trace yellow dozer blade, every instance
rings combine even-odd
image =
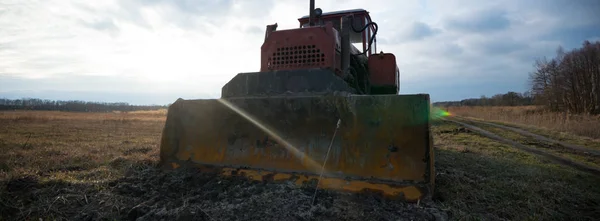
[[[227,98],[199,100],[187,100],[179,99],[169,107],[167,119],[164,129],[160,149],[161,166],[175,169],[185,166],[193,166],[204,169],[217,170],[223,175],[242,175],[254,180],[290,180],[300,185],[314,185],[319,178],[326,154],[328,158],[318,187],[358,192],[363,191],[377,191],[394,198],[401,198],[407,201],[416,201],[433,193],[434,179],[434,158],[430,124],[430,105],[429,96],[425,94],[409,95],[331,95]],[[342,122],[336,130],[337,121]]]

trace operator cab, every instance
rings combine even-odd
[[[334,28],[339,32],[341,31],[341,21],[342,17],[349,15],[353,16],[353,25],[355,30],[361,30],[372,21],[369,15],[369,12],[364,9],[352,9],[350,10],[333,11],[329,12],[320,14],[322,15],[317,15],[314,23],[318,26],[324,25],[328,22],[331,22]],[[371,38],[374,38],[373,33],[376,31],[373,25],[371,25],[363,31],[359,33],[350,30],[350,43],[357,49],[362,52],[368,49],[368,45],[371,40]],[[309,27],[309,14],[298,19],[301,28]],[[369,51],[366,52],[365,55],[369,56],[376,53],[376,40],[374,39]]]

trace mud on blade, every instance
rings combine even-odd
[[[434,175],[432,142],[430,133],[429,96],[424,94],[412,95],[379,95],[375,96],[357,95],[346,96],[258,97],[202,100],[177,100],[169,109],[161,143],[161,164],[166,167],[177,168],[183,165],[214,166],[225,168],[224,173],[233,172],[240,168],[254,179],[293,179],[299,184],[318,176],[334,132],[338,119],[342,120],[332,146],[321,183],[322,187],[359,191],[367,189],[380,191],[389,196],[400,197],[410,201],[418,199],[433,192]]]

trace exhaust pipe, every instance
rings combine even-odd
[[[314,0],[310,0],[309,13],[309,26],[314,26],[315,22],[315,17],[314,13],[315,9],[315,2]]]
[[[341,57],[342,79],[346,79],[350,77],[354,77],[354,80],[357,80],[355,76],[350,75],[349,71],[350,65],[350,35],[351,21],[350,16],[345,16],[341,18]]]

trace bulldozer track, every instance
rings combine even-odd
[[[598,157],[600,157],[600,151],[581,146],[567,143],[559,141],[543,136],[526,131],[522,129],[493,123],[479,120],[475,120],[469,119],[462,117],[456,117],[457,118],[463,121],[474,122],[503,129],[512,131],[521,135],[530,137],[535,139],[539,141],[542,141],[559,145],[562,147],[581,152]]]
[[[447,118],[443,120],[458,124],[480,135],[503,143],[508,144],[518,149],[531,153],[545,157],[559,164],[569,166],[577,170],[590,173],[600,177],[600,168],[595,167],[583,164],[552,153],[535,148],[529,147],[507,138],[505,138],[489,131],[480,128],[471,124],[463,122],[467,120],[460,120],[456,118]],[[535,139],[543,136],[536,135],[538,136],[529,136]],[[505,129],[510,130],[508,126],[507,128],[502,128]],[[493,124],[489,126],[496,125]],[[547,138],[545,139],[552,140]]]

